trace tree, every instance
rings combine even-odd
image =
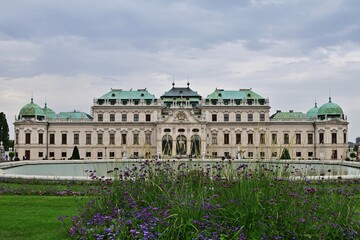
[[[70,159],[74,159],[79,160],[80,158],[79,150],[78,149],[76,145],[73,150],[73,151],[72,155]]]
[[[289,152],[287,148],[284,148],[282,153],[280,157],[280,159],[291,159]]]
[[[4,146],[5,150],[8,150],[9,146],[9,128],[7,122],[6,115],[2,112],[0,112],[0,141],[2,141]]]
[[[351,152],[350,155],[351,158],[356,158],[357,156],[358,155],[354,152]]]
[[[359,145],[357,144],[355,144],[353,150],[353,151],[357,152],[359,147]]]

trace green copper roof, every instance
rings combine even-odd
[[[42,108],[33,102],[33,100],[31,97],[31,102],[23,107],[20,111],[19,115],[22,116],[44,116],[44,113]]]
[[[334,103],[332,103],[331,98],[329,98],[329,102],[321,106],[318,111],[318,115],[343,115],[343,112],[340,106]]]
[[[216,89],[214,92],[209,95],[208,95],[206,99],[210,100],[215,99],[237,99],[241,100],[242,99],[265,99],[265,98],[254,92],[250,89],[241,89],[237,91],[235,90],[230,90]]]
[[[309,118],[316,118],[318,114],[319,108],[317,107],[317,103],[315,103],[315,106],[309,110],[306,114]]]
[[[289,111],[291,112],[278,112],[272,115],[270,118],[276,120],[301,120],[308,119],[308,116],[305,114],[301,112],[295,112]]]
[[[58,118],[65,119],[92,119],[92,117],[90,115],[83,112],[75,111],[71,112],[60,112],[57,116]]]
[[[47,107],[47,105],[45,102],[45,107],[43,109],[44,115],[49,118],[53,118],[56,117],[56,113],[51,109]]]
[[[115,99],[113,100],[120,99],[127,99],[125,100],[132,99],[142,99],[147,100],[151,99],[152,100],[156,99],[156,97],[148,92],[146,89],[142,89],[125,91],[121,89],[111,89],[111,91],[107,93],[98,99]]]

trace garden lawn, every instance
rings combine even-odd
[[[67,239],[66,231],[63,224],[58,219],[59,216],[73,216],[78,214],[79,207],[89,201],[90,198],[78,196],[46,196],[0,195],[0,240],[11,239],[13,240],[18,239]]]

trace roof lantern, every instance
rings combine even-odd
[[[331,97],[329,97],[329,102],[324,104],[319,108],[318,112],[318,116],[323,119],[327,117],[338,117],[342,118],[343,116],[343,111],[341,107],[335,103],[332,102]]]
[[[317,118],[319,109],[317,106],[317,104],[315,101],[315,106],[309,110],[308,111],[306,114],[309,118]]]
[[[49,108],[47,107],[47,103],[45,103],[45,108],[44,106],[43,110],[45,117],[51,118],[55,118],[56,116],[55,110],[54,112],[51,108]]]
[[[43,119],[45,115],[43,109],[38,105],[33,102],[33,98],[31,98],[31,102],[23,107],[21,109],[19,113],[19,117],[22,118],[36,118],[39,120]]]

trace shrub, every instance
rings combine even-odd
[[[358,155],[354,152],[351,152],[350,155],[351,158],[356,158],[357,156]]]
[[[77,146],[74,146],[73,152],[71,157],[68,159],[72,160],[71,159],[79,160],[80,158],[79,150],[78,150]]]
[[[10,161],[11,159],[12,161],[15,155],[15,153],[13,152],[9,152]]]
[[[290,154],[287,148],[284,148],[280,157],[280,159],[291,159]]]

